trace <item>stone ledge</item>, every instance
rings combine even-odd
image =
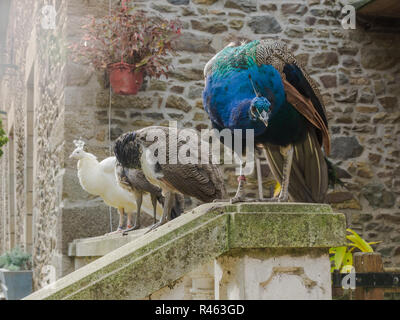
[[[238,250],[248,248],[327,248],[345,244],[345,218],[343,214],[333,213],[329,205],[290,203],[257,203],[233,205],[220,203],[202,205],[152,232],[143,235],[59,280],[53,284],[30,295],[27,299],[141,299],[156,291],[169,285],[195,268],[212,260],[233,249]],[[86,242],[87,247],[100,239],[77,240],[76,254],[84,254],[78,248]],[[113,235],[109,242],[116,241]]]
[[[69,244],[68,252],[68,256],[73,257],[94,257],[103,256],[114,250],[118,249],[122,246],[135,240],[144,234],[147,228],[141,229],[130,232],[127,236],[122,236],[122,233],[117,234],[107,235],[89,238],[77,239]]]

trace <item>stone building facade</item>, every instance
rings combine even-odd
[[[328,200],[336,210],[346,213],[349,225],[369,241],[383,241],[375,247],[383,255],[386,266],[400,266],[400,105],[400,33],[391,27],[366,29],[363,25],[345,31],[340,24],[341,4],[332,0],[272,0],[142,0],[130,1],[138,8],[170,18],[179,17],[183,24],[182,36],[179,42],[177,55],[171,58],[172,69],[168,78],[146,80],[137,96],[111,96],[103,73],[72,62],[66,48],[69,42],[80,39],[85,16],[90,14],[98,17],[108,13],[109,5],[118,6],[121,1],[97,0],[10,0],[5,48],[2,60],[18,68],[7,68],[0,81],[0,109],[7,112],[4,120],[10,139],[0,163],[0,253],[18,244],[33,252],[36,289],[45,284],[45,265],[55,266],[58,278],[74,270],[67,253],[68,243],[77,238],[101,235],[110,230],[108,210],[100,200],[82,191],[76,173],[76,162],[67,158],[74,148],[72,141],[80,137],[86,141],[87,149],[101,159],[109,155],[109,131],[113,140],[125,131],[151,125],[168,125],[169,121],[177,121],[179,126],[200,129],[209,127],[209,120],[202,107],[203,67],[211,57],[233,39],[277,39],[286,42],[320,86],[327,109],[333,148],[330,158],[340,168],[339,175],[346,184],[330,191]],[[51,5],[56,11],[55,27],[48,29],[43,23],[43,7]],[[236,180],[232,167],[225,167],[225,175],[229,190],[234,193]],[[250,194],[257,195],[256,177],[250,177],[248,185]],[[267,197],[271,180],[264,183]],[[109,110],[111,110],[111,125],[109,129]],[[112,222],[118,222],[115,211]]]

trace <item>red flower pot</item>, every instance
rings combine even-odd
[[[136,72],[133,65],[122,62],[121,62],[108,65],[108,69],[110,76],[110,82],[114,93],[121,95],[134,95],[138,92],[142,85],[143,81],[143,71]]]

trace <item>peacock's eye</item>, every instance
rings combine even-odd
[[[254,121],[257,120],[257,107],[256,109],[255,105],[252,105],[250,108],[250,119]]]

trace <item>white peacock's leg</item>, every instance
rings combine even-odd
[[[119,223],[117,231],[123,229],[124,218],[124,214],[125,212],[123,208],[118,208],[119,216]]]
[[[122,232],[123,231],[123,227],[124,217],[125,212],[123,208],[118,208],[119,218],[119,225],[117,229],[118,230],[113,231],[109,233],[106,233],[106,235],[110,235]]]
[[[293,158],[293,146],[290,144],[285,147],[280,147],[280,151],[284,159],[283,167],[282,171],[283,175],[282,179],[281,190],[278,200],[280,202],[287,202],[288,200],[288,189],[289,183],[292,164]]]

